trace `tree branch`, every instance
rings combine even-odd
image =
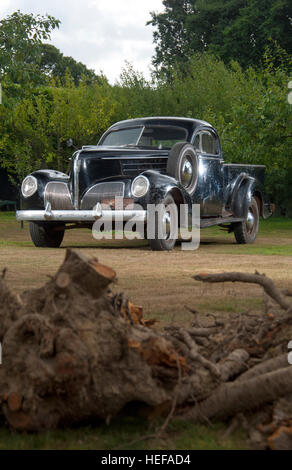
[[[280,290],[276,288],[272,280],[267,277],[263,274],[262,275],[257,273],[253,274],[244,273],[238,272],[230,272],[226,273],[210,274],[204,273],[200,273],[192,277],[199,281],[212,283],[225,282],[237,282],[254,283],[262,286],[267,294],[272,298],[280,305],[282,309],[287,310],[291,309],[291,304],[282,294]]]

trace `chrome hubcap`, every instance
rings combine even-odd
[[[168,239],[170,235],[171,227],[171,223],[170,225],[171,220],[171,216],[169,212],[165,212],[163,216],[163,224],[165,232],[165,238]]]
[[[246,226],[248,231],[251,232],[252,232],[252,231],[254,227],[254,223],[255,221],[254,216],[251,210],[249,210],[248,213],[246,221]]]
[[[186,158],[182,161],[181,170],[181,182],[184,187],[188,187],[190,184],[192,180],[193,174],[193,168],[191,163],[189,159],[187,158]]]

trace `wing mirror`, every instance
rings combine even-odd
[[[74,145],[73,140],[74,139],[70,138],[66,141],[66,145],[68,148],[72,148],[71,147],[76,150],[78,150],[78,148]]]

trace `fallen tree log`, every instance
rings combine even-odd
[[[221,379],[225,382],[237,376],[248,368],[247,363],[249,358],[249,354],[246,350],[242,349],[238,349],[229,354],[220,366],[220,371]]]
[[[198,404],[188,413],[188,417],[196,422],[214,418],[219,419],[225,419],[247,410],[256,409],[262,405],[274,401],[279,398],[292,393],[292,367],[289,366],[284,368],[255,377],[245,381],[229,383],[221,385],[210,397]]]
[[[267,360],[260,363],[251,368],[239,376],[237,380],[240,381],[245,381],[250,379],[275,370],[281,369],[287,366],[287,353],[285,353]]]

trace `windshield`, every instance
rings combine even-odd
[[[107,134],[100,145],[104,146],[123,147],[138,147],[147,148],[166,149],[170,149],[175,143],[185,141],[187,140],[188,130],[182,127],[170,126],[147,126],[143,127],[137,127],[114,130]]]

